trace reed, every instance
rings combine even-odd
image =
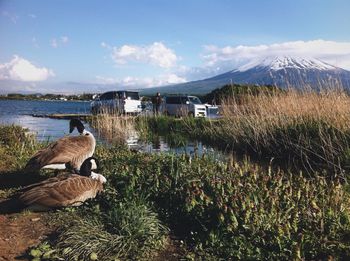
[[[334,89],[317,92],[309,90],[298,91],[292,90],[276,93],[262,93],[258,95],[247,94],[243,101],[237,101],[234,96],[222,100],[222,110],[223,118],[219,125],[211,126],[210,135],[221,141],[225,141],[234,148],[246,150],[264,156],[274,157],[284,160],[298,161],[308,167],[321,166],[327,166],[337,170],[347,168],[347,164],[350,136],[350,97],[343,91]]]
[[[120,114],[116,111],[110,110],[107,108],[103,108],[100,114],[97,115],[92,118],[90,124],[95,129],[97,133],[101,138],[109,143],[114,144],[125,144],[126,139],[130,136],[136,134],[135,125],[135,118]]]

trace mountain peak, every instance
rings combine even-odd
[[[302,69],[325,70],[334,70],[338,67],[333,66],[318,59],[314,58],[309,58],[294,56],[289,56],[285,55],[283,56],[275,56],[267,57],[260,59],[253,60],[248,63],[241,66],[234,71],[244,72],[255,67],[266,68],[270,70],[276,71],[284,69]]]
[[[234,83],[239,84],[270,85],[277,86],[281,88],[289,88],[293,87],[299,89],[308,88],[310,87],[318,90],[323,88],[338,87],[350,90],[350,71],[345,70],[335,66],[333,66],[318,59],[305,57],[287,56],[273,56],[256,59],[240,67],[235,70],[220,74],[210,78],[174,85],[156,88],[151,89],[154,92],[159,91],[162,93],[173,93],[175,89],[177,93],[182,93],[203,94],[225,85]]]

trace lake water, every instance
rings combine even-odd
[[[33,117],[32,114],[43,115],[58,113],[62,113],[66,114],[71,113],[89,113],[90,107],[90,102],[58,101],[35,101],[13,100],[0,100],[0,124],[13,124],[22,126],[29,129],[29,130],[37,135],[38,140],[42,141],[47,140],[55,140],[69,133],[69,120],[58,120],[47,118]]]
[[[33,117],[32,114],[41,115],[45,115],[59,113],[66,114],[73,113],[86,114],[90,112],[90,102],[62,101],[35,101],[13,100],[0,100],[0,124],[13,124],[22,126],[29,129],[31,132],[35,133],[39,141],[52,141],[69,134],[69,120],[57,119],[53,119],[42,117]],[[224,155],[215,150],[211,147],[197,141],[189,141],[184,146],[176,147],[170,146],[162,136],[158,140],[150,142],[144,142],[139,139],[137,133],[136,133],[127,139],[127,143],[129,147],[149,153],[166,152],[193,154],[195,153],[199,155],[205,154],[212,155],[216,158],[220,159],[225,157]],[[93,129],[85,122],[85,127],[97,136]]]

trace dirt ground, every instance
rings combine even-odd
[[[7,260],[28,260],[28,257],[25,255],[28,248],[38,245],[42,241],[49,235],[51,235],[56,229],[53,224],[50,224],[49,213],[34,213],[26,211],[23,211],[23,208],[15,198],[8,197],[7,193],[10,189],[29,184],[33,181],[31,180],[37,181],[43,178],[39,177],[32,178],[30,175],[20,175],[20,173],[0,173],[0,200],[0,261]]]
[[[165,249],[160,251],[157,255],[152,258],[151,259],[151,260],[156,261],[162,261],[166,260],[167,261],[171,261],[184,260],[184,258],[182,258],[186,255],[186,251],[185,249],[181,244],[180,240],[172,236],[171,235],[168,239],[167,245]]]
[[[47,220],[47,215],[39,213],[18,213],[13,214],[0,214],[0,260],[28,260],[26,253],[27,249],[34,246],[38,245],[42,241],[49,235],[54,231],[54,229]]]

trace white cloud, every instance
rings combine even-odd
[[[37,18],[37,16],[36,15],[31,13],[32,14],[28,14],[28,18],[29,17],[33,19]]]
[[[164,68],[169,68],[174,67],[179,59],[173,50],[167,47],[161,42],[155,42],[149,45],[142,46],[136,45],[125,45],[118,47],[111,47],[102,41],[101,46],[105,48],[112,49],[112,57],[114,61],[118,64],[126,64],[130,62],[138,62],[150,64]]]
[[[205,52],[202,56],[204,63],[204,67],[207,67],[222,70],[230,70],[256,59],[261,59],[272,56],[288,55],[306,57],[313,57],[329,63],[336,66],[347,69],[350,69],[350,42],[340,42],[320,40],[314,40],[312,41],[298,41],[270,44],[272,45],[242,46],[244,45],[234,46],[218,47],[214,45],[208,45],[204,47]]]
[[[128,87],[141,87],[139,88],[148,87],[159,86],[171,84],[181,83],[186,82],[186,79],[178,76],[179,75],[173,74],[163,74],[165,75],[161,75],[154,77],[140,77],[142,78],[128,76],[121,79],[110,77],[96,76],[96,80],[98,84],[113,84]]]
[[[34,65],[31,62],[16,55],[15,54],[13,58],[9,63],[0,64],[0,80],[10,80],[28,82],[46,81],[49,77],[53,77],[54,75],[53,71],[44,67],[41,68]]]

